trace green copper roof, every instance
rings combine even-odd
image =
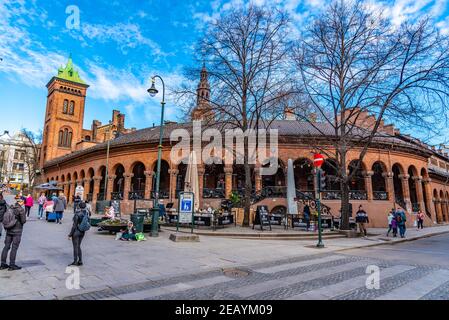
[[[59,68],[57,77],[61,79],[62,79],[82,84],[86,84],[85,83],[80,77],[78,71],[75,70],[74,67],[71,55],[70,55],[69,59],[65,68],[63,67]]]

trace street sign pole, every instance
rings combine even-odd
[[[318,216],[318,242],[316,246],[318,248],[324,248],[324,245],[322,241],[322,233],[321,210],[321,176],[323,172],[322,173],[321,167],[324,162],[324,158],[322,154],[317,153],[314,155],[314,159],[313,163],[316,169],[315,170],[316,179],[315,180],[315,191],[316,205]]]

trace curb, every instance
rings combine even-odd
[[[423,235],[421,236],[417,236],[409,238],[406,238],[394,241],[388,242],[375,243],[371,244],[356,246],[341,249],[337,249],[333,252],[348,251],[346,250],[360,249],[364,248],[371,247],[386,245],[394,245],[400,243],[408,242],[426,238],[440,235],[449,233],[449,230],[445,230],[447,231],[442,231],[430,234]]]

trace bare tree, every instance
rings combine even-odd
[[[375,140],[387,133],[379,131],[383,124],[384,119],[423,130],[428,133],[437,132],[445,124],[449,93],[449,61],[448,40],[432,27],[431,21],[427,18],[416,21],[407,21],[398,28],[394,26],[383,16],[382,12],[377,12],[359,2],[337,1],[331,4],[325,12],[318,16],[306,31],[294,51],[294,58],[298,72],[299,84],[303,97],[312,107],[321,121],[316,123],[311,120],[301,112],[297,112],[299,118],[309,122],[318,136],[329,136],[325,129],[330,127],[332,132],[327,142],[315,145],[318,150],[335,159],[338,171],[337,178],[341,185],[342,229],[349,229],[349,187],[369,148]],[[352,150],[359,152],[358,162],[348,171],[348,153]]]
[[[288,16],[283,12],[275,10],[271,11],[249,4],[248,6],[236,8],[209,25],[207,30],[198,45],[198,61],[203,61],[207,67],[212,90],[211,96],[207,98],[215,117],[212,125],[221,130],[238,129],[245,133],[252,131],[258,137],[260,128],[268,128],[272,120],[278,118],[283,111],[279,109],[277,101],[291,94],[291,69],[288,65],[290,44],[287,40],[288,24]],[[245,188],[244,205],[245,211],[243,225],[249,226],[250,203],[252,188],[250,158],[254,156],[250,152],[248,135],[244,135],[243,163],[245,174]],[[193,96],[196,91],[185,88],[179,92]],[[199,73],[200,69],[189,69],[189,75],[196,77]]]
[[[26,129],[22,129],[22,133],[25,140],[23,143],[23,149],[26,150],[24,159],[25,167],[26,172],[29,178],[30,187],[34,186],[37,176],[40,176],[41,170],[39,160],[40,151],[42,140],[42,132],[36,133]]]

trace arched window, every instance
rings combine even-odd
[[[67,112],[71,115],[74,115],[74,107],[75,103],[74,101],[70,101],[69,107],[69,111]]]
[[[63,105],[63,114],[67,114],[68,112],[68,101],[69,100],[65,99]]]
[[[64,141],[63,132],[62,130],[59,131],[58,144],[59,146],[63,146]]]
[[[67,128],[64,129],[59,131],[58,141],[58,145],[61,147],[71,147],[73,134],[72,131]]]

